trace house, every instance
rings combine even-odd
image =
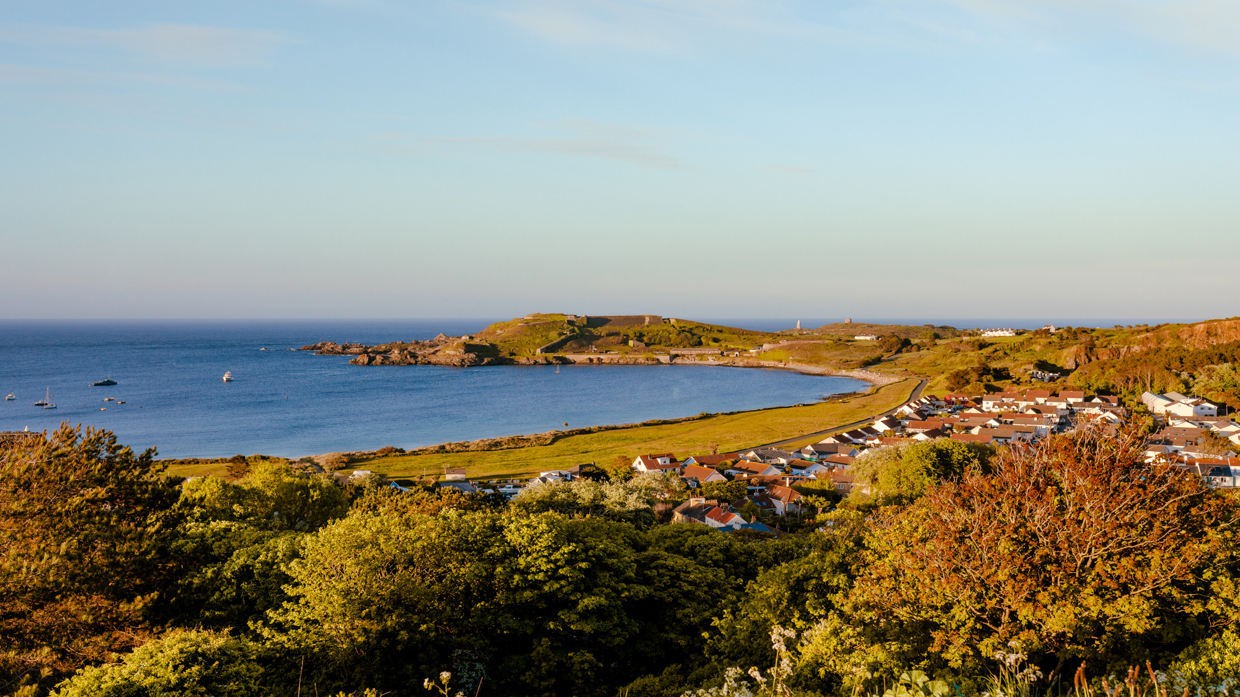
[[[691,464],[686,464],[681,474],[681,476],[690,488],[696,488],[703,484],[714,482],[723,482],[728,480],[725,476],[716,470]]]
[[[573,475],[568,470],[553,470],[551,471],[539,472],[539,479],[556,480],[568,482],[573,479]]]
[[[835,490],[843,494],[851,492],[854,487],[854,478],[852,474],[841,470],[833,470],[826,475],[833,484]]]
[[[807,476],[817,474],[815,473],[831,469],[828,465],[815,461],[803,460],[795,460],[787,464],[793,475]]]
[[[604,470],[593,463],[587,463],[570,467],[567,471],[570,477],[574,479],[582,477],[593,478],[602,478],[606,474]]]
[[[697,497],[693,497],[673,509],[672,522],[680,524],[703,524],[716,529],[735,529],[747,524],[744,518],[734,513],[728,508],[721,507],[718,501]]]
[[[1081,402],[1085,401],[1085,393],[1082,391],[1060,391],[1057,396],[1060,400],[1065,401],[1070,404],[1077,402]],[[1051,401],[1049,398],[1047,401]]]
[[[971,430],[978,427],[989,428],[993,428],[1003,425],[997,415],[991,414],[969,414],[967,415],[962,415],[957,422],[957,427],[966,430]]]
[[[1177,416],[1217,416],[1217,406],[1205,400],[1199,399],[1189,399],[1184,401],[1177,401],[1170,404],[1165,407],[1165,413]]]
[[[946,436],[945,432],[940,429],[929,429],[931,430],[918,432],[910,439],[918,442],[923,442],[945,437]]]
[[[901,426],[900,421],[891,417],[885,417],[878,420],[873,423],[873,428],[880,432],[885,432],[890,431],[894,432],[900,430]]]
[[[969,443],[969,442],[976,443],[989,444],[993,441],[993,436],[990,432],[994,429],[982,429],[982,432],[977,434],[967,433],[955,433],[950,436],[951,440],[959,441]]]
[[[803,475],[772,475],[770,476],[756,476],[742,480],[747,483],[748,487],[751,492],[762,491],[773,485],[783,486],[787,487],[806,482],[811,478]]]
[[[467,471],[462,468],[458,469],[445,469],[444,481],[467,481]]]
[[[1232,458],[1190,458],[1185,461],[1184,465],[1188,470],[1197,474],[1214,488],[1234,488],[1240,485],[1240,459]]]
[[[438,483],[438,488],[454,488],[463,493],[475,493],[477,490],[469,481],[444,481]]]
[[[735,530],[748,523],[744,518],[728,509],[721,508],[716,506],[706,513],[704,523],[710,527],[718,529],[730,529]]]
[[[982,332],[981,336],[986,338],[995,337],[1012,337],[1016,336],[1016,332],[1010,328],[1001,328],[997,329],[990,329]]]
[[[742,460],[730,466],[725,472],[739,478],[747,479],[756,476],[772,476],[782,474],[782,469],[775,466],[753,461]]]
[[[950,427],[943,418],[932,418],[919,422],[911,423],[906,426],[906,431],[913,433],[923,433],[928,431],[949,429]]]
[[[776,513],[780,515],[787,515],[788,513],[800,511],[800,500],[804,497],[799,493],[787,486],[775,485],[768,485],[766,488],[766,493],[770,498],[775,508]]]
[[[776,448],[758,448],[741,453],[744,459],[763,463],[784,465],[793,460],[799,459],[798,455],[792,453],[788,451]]]
[[[658,454],[644,455],[637,457],[632,466],[635,471],[642,472],[661,471],[659,472],[677,471],[682,467],[682,463],[677,462],[675,456],[669,452],[665,454]]]
[[[849,457],[856,457],[860,451],[850,444],[828,443],[824,441],[808,446],[813,449],[815,453],[820,453],[823,457],[831,455],[843,455]]]
[[[824,464],[833,466],[837,469],[847,469],[854,463],[856,458],[842,455],[834,455],[819,461]]]
[[[876,335],[868,334],[863,335],[855,335],[853,340],[862,341],[877,341],[879,337]]]
[[[987,412],[997,412],[1012,406],[1021,399],[1021,394],[1012,392],[992,394],[982,397],[982,409]]]
[[[718,506],[718,501],[710,500],[700,497],[692,497],[673,509],[672,522],[678,524],[705,524],[706,516],[710,511]]]
[[[1050,391],[1046,390],[1031,390],[1026,391],[1024,396],[1026,401],[1035,403],[1036,404],[1041,404],[1051,397]]]
[[[1033,426],[1012,425],[1006,426],[1001,425],[993,428],[976,427],[970,432],[975,435],[980,434],[988,435],[992,440],[991,442],[1009,443],[1017,441],[1026,442],[1034,440],[1036,432]]]
[[[736,452],[696,456],[692,456],[683,461],[686,465],[692,464],[707,467],[715,467],[727,461],[742,459],[741,454]]]

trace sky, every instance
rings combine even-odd
[[[1010,317],[1205,318],[1237,315],[1240,254],[1240,3],[1233,0],[183,0],[0,1],[0,319],[508,317],[534,312],[647,313],[685,317],[951,318]]]

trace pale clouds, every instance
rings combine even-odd
[[[799,166],[771,165],[761,165],[756,168],[763,171],[782,174],[803,175],[816,174],[819,170],[814,168]]]
[[[140,73],[76,70],[0,63],[0,83],[36,85],[80,83],[100,84],[105,83],[142,83],[179,88],[221,91],[246,91],[244,87],[224,82],[171,75]]]
[[[788,12],[792,5],[782,0],[586,0],[524,0],[518,3],[503,3],[489,12],[523,31],[552,42],[585,47],[603,47],[642,51],[675,52],[693,48],[706,34],[737,33],[775,35],[796,34],[809,36],[822,33],[826,28],[806,22],[793,21]]]
[[[429,141],[436,144],[472,146],[514,152],[559,155],[619,162],[650,169],[669,170],[688,169],[686,163],[651,143],[660,137],[660,133],[618,124],[583,121],[572,121],[557,125],[557,130],[573,132],[573,135],[533,137],[517,136],[473,136],[433,138]]]
[[[1117,30],[1192,49],[1240,55],[1240,3],[1235,0],[942,0],[948,3],[975,13],[1009,22],[1035,25],[1042,29],[1072,29],[1090,32]]]
[[[52,26],[0,26],[0,42],[37,47],[67,47],[88,50],[117,52],[160,62],[231,68],[251,67],[263,63],[275,46],[288,40],[282,33],[263,30],[230,28],[182,24],[156,23],[134,28],[104,29]]]

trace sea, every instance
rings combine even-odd
[[[14,394],[15,400],[0,402],[0,431],[51,430],[64,422],[108,429],[137,452],[155,446],[160,458],[208,458],[260,454],[288,457],[395,446],[407,449],[439,443],[669,418],[815,402],[829,395],[867,389],[866,383],[846,378],[808,375],[788,371],[681,365],[625,366],[507,366],[464,368],[425,366],[349,366],[348,357],[320,356],[293,349],[323,341],[377,343],[475,333],[496,320],[306,321],[0,321],[0,395]],[[795,326],[795,321],[726,320],[719,323],[765,330]],[[31,406],[50,394],[56,410]],[[112,378],[116,386],[90,387],[90,382]],[[231,372],[235,380],[223,383],[224,372]]]

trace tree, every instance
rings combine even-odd
[[[677,477],[670,477],[660,472],[645,472],[628,481],[613,481],[602,483],[590,480],[578,480],[571,482],[548,482],[529,486],[514,498],[511,504],[512,510],[526,514],[553,511],[575,516],[594,516],[629,522],[640,528],[647,528],[655,523],[654,506],[656,498],[676,496],[684,491],[686,485]]]
[[[723,482],[709,482],[701,485],[699,489],[700,495],[706,498],[719,500],[723,502],[729,502],[747,497],[748,491],[748,485],[743,479]]]
[[[625,455],[617,455],[613,460],[611,464],[605,468],[610,478],[614,480],[626,480],[630,479],[635,475],[632,466],[635,458]]]
[[[168,563],[164,543],[178,521],[173,509],[179,491],[174,484],[161,476],[165,468],[154,460],[154,448],[139,455],[118,443],[112,432],[64,424],[52,434],[0,450],[0,638],[0,684],[16,684],[23,675],[38,675],[46,667],[49,679],[140,644],[150,634],[145,615],[153,595],[165,582]]]
[[[930,485],[946,478],[958,477],[971,467],[982,467],[989,459],[992,449],[988,446],[976,446],[946,439],[938,439],[920,443],[904,443],[868,450],[853,465],[853,478],[864,486],[854,490],[854,498],[870,497],[882,503],[903,503],[921,496]]]
[[[216,632],[178,630],[120,657],[119,662],[87,668],[58,686],[52,697],[256,697],[269,694],[257,656],[257,647],[247,640]]]
[[[1113,437],[1094,427],[1067,436],[1052,437],[1035,449],[1009,449],[997,458],[993,476],[971,467],[961,476],[929,487],[925,495],[905,508],[882,509],[867,540],[866,566],[849,599],[858,661],[874,659],[878,645],[885,656],[938,656],[939,665],[981,670],[980,662],[1017,640],[1053,680],[1071,659],[1084,659],[1097,666],[1137,661],[1181,647],[1232,611],[1212,600],[1205,584],[1230,563],[1236,505],[1194,477],[1166,465],[1145,463],[1142,433],[1134,429]]]
[[[235,480],[243,478],[250,472],[251,468],[250,464],[244,455],[238,454],[229,459],[226,469],[229,477]]]
[[[314,530],[348,513],[349,501],[345,493],[329,476],[300,474],[284,463],[262,462],[244,479],[232,484],[217,477],[207,477],[187,482],[183,489],[181,505],[191,517],[201,520],[233,520],[272,530]]]

